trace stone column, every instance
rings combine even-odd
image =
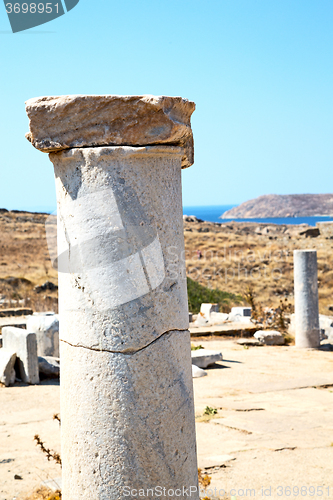
[[[63,495],[64,500],[103,500],[159,496],[198,499],[195,429],[185,268],[181,190],[181,168],[193,163],[193,146],[190,119],[195,104],[180,98],[101,96],[68,96],[56,98],[44,98],[28,101],[27,110],[30,120],[29,140],[39,149],[50,152],[55,171],[58,208],[58,259],[59,281]]]
[[[318,301],[317,268],[317,255],[316,250],[294,250],[294,286],[295,308],[295,346],[301,348],[317,348],[320,344],[319,316]]]

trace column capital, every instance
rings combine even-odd
[[[95,95],[71,95],[67,96],[43,97],[29,99],[26,103],[26,110],[29,120],[30,131],[25,135],[35,148],[43,152],[49,153],[74,148],[105,146],[132,146],[165,145],[181,146],[184,150],[182,161],[182,169],[191,166],[194,161],[193,137],[191,127],[190,119],[195,107],[194,102],[178,97],[144,95],[138,96]]]

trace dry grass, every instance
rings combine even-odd
[[[0,247],[1,251],[0,262],[0,278],[5,278],[9,276],[18,277],[22,277],[36,284],[40,284],[48,280],[57,282],[57,271],[52,267],[47,245],[45,233],[45,223],[48,215],[42,214],[20,213],[6,212],[0,214],[0,226],[1,238]]]
[[[48,250],[45,231],[45,222],[48,216],[44,214],[6,212],[0,211],[0,231],[1,235],[0,250],[0,298],[6,299],[6,303],[1,307],[29,307],[36,311],[57,310],[57,292],[48,291],[37,294],[34,290],[35,286],[50,281],[57,285],[58,279],[57,272],[52,266]],[[14,281],[7,278],[19,278]]]
[[[257,300],[266,305],[277,307],[281,298],[286,298],[293,304],[293,249],[317,249],[318,257],[319,305],[321,314],[331,314],[327,307],[333,304],[331,291],[333,282],[333,239],[329,236],[321,235],[316,238],[308,238],[299,235],[300,230],[299,226],[286,226],[260,225],[256,223],[228,223],[222,224],[185,222],[185,239],[187,275],[204,286],[243,296],[250,285],[253,289]],[[5,296],[10,302],[6,306],[26,306],[39,311],[57,309],[57,292],[34,292],[34,287],[48,281],[57,284],[57,272],[52,266],[48,251],[45,230],[46,214],[17,213],[0,211],[1,252],[0,257],[0,298]],[[15,286],[4,281],[9,277],[24,278]],[[197,250],[201,250],[202,258],[198,259]]]
[[[257,300],[267,306],[278,307],[281,298],[287,298],[293,305],[293,251],[297,249],[316,249],[318,257],[319,305],[321,314],[332,314],[327,307],[333,304],[333,300],[331,292],[333,283],[333,239],[327,236],[321,235],[316,238],[308,238],[299,235],[300,230],[299,226],[288,226],[260,225],[256,223],[234,223],[219,225],[208,223],[185,222],[185,239],[187,275],[194,280],[205,286],[244,296],[249,287],[253,289]],[[202,258],[198,260],[197,249],[201,252]]]

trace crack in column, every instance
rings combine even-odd
[[[107,349],[101,349],[78,344],[76,345],[62,339],[58,339],[61,341],[73,347],[78,348],[82,348],[90,350],[97,352],[106,352],[114,354],[134,355],[144,350],[152,345],[158,341],[164,336],[166,336],[175,332],[188,332],[188,329],[172,329],[164,332],[155,339],[150,342],[144,346],[140,348],[136,349],[126,349],[122,351],[111,350]]]

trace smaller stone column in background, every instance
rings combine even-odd
[[[301,348],[317,348],[320,344],[319,316],[318,301],[317,268],[317,254],[316,250],[294,250],[294,284],[295,306],[295,346]]]

